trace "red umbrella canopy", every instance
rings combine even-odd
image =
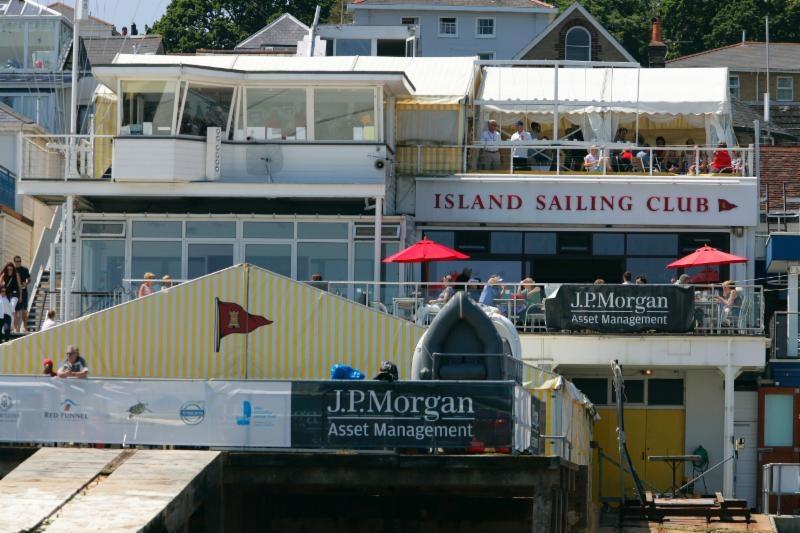
[[[694,252],[667,265],[667,268],[677,269],[678,268],[687,268],[699,266],[712,266],[747,262],[747,258],[723,252],[707,245],[702,246],[704,247],[699,248]]]
[[[425,238],[423,239],[403,250],[384,259],[383,263],[423,263],[433,261],[464,260],[470,257],[455,250]]]

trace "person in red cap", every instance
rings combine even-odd
[[[52,359],[47,358],[42,361],[42,374],[49,377],[54,377],[58,374],[53,370],[54,363]]]

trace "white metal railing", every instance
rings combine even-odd
[[[762,466],[762,507],[761,512],[764,514],[770,514],[770,497],[775,496],[777,501],[776,510],[776,514],[780,515],[782,508],[782,500],[784,496],[795,496],[800,495],[800,463],[771,463]]]
[[[19,176],[19,180],[50,180],[95,179],[102,178],[111,167],[113,135],[89,135],[24,135],[21,151],[22,159]]]
[[[397,169],[400,174],[414,174],[419,176],[461,173],[544,174],[565,175],[644,175],[651,176],[674,175],[697,176],[703,175],[728,176],[754,176],[754,150],[753,146],[722,148],[711,146],[650,146],[640,147],[626,143],[598,144],[562,141],[556,144],[546,141],[534,141],[523,143],[508,141],[502,141],[495,144],[485,143],[440,145],[400,144],[397,151]],[[719,170],[713,167],[713,153],[718,150],[726,150],[732,162]],[[591,167],[584,166],[584,158],[593,146],[597,149],[597,163]],[[630,151],[630,157],[623,155],[626,151]]]
[[[445,287],[441,282],[396,282],[346,281],[305,281],[304,283],[423,326],[429,325],[446,302]],[[736,285],[737,294],[734,305],[730,306],[723,301],[723,286],[719,284],[691,285],[695,292],[694,313],[695,325],[693,333],[704,335],[762,335],[764,331],[764,307],[763,288],[759,285]],[[500,296],[495,296],[493,306],[512,321],[520,332],[545,333],[553,330],[547,326],[543,301],[564,284],[557,283],[536,283],[540,296],[529,300],[522,295],[519,283],[511,284],[496,284]],[[152,292],[160,291],[164,283],[159,279],[149,280],[126,278],[120,288],[115,291],[86,293],[93,303],[93,312],[101,309],[105,303],[112,305],[137,298],[138,287],[145,281],[152,281]],[[465,283],[451,283],[453,290],[466,290],[475,301],[480,301],[485,282]],[[191,280],[172,279],[171,286]]]

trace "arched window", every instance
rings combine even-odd
[[[565,60],[584,61],[591,61],[591,36],[587,29],[581,26],[576,26],[569,29],[565,36]]]

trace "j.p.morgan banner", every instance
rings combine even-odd
[[[757,224],[757,192],[754,178],[729,178],[724,182],[702,178],[685,179],[679,183],[648,180],[644,178],[635,181],[611,177],[602,179],[598,176],[594,178],[563,179],[557,182],[544,179],[519,178],[475,179],[420,178],[416,180],[416,194],[415,213],[417,220],[424,222],[520,223],[526,224],[627,224],[654,226],[664,225],[677,226],[701,225],[712,226],[753,226]]]
[[[694,296],[691,288],[669,285],[612,285],[562,285],[552,297],[545,299],[545,314],[548,328],[563,330],[591,330],[601,332],[619,333],[648,331],[671,332],[687,332],[692,330],[694,319]]]
[[[510,447],[512,438],[512,408],[513,386],[507,383],[453,382],[398,382],[394,383],[354,381],[329,382],[297,382],[293,384],[292,421],[292,442],[295,447],[326,448],[427,448]]]

